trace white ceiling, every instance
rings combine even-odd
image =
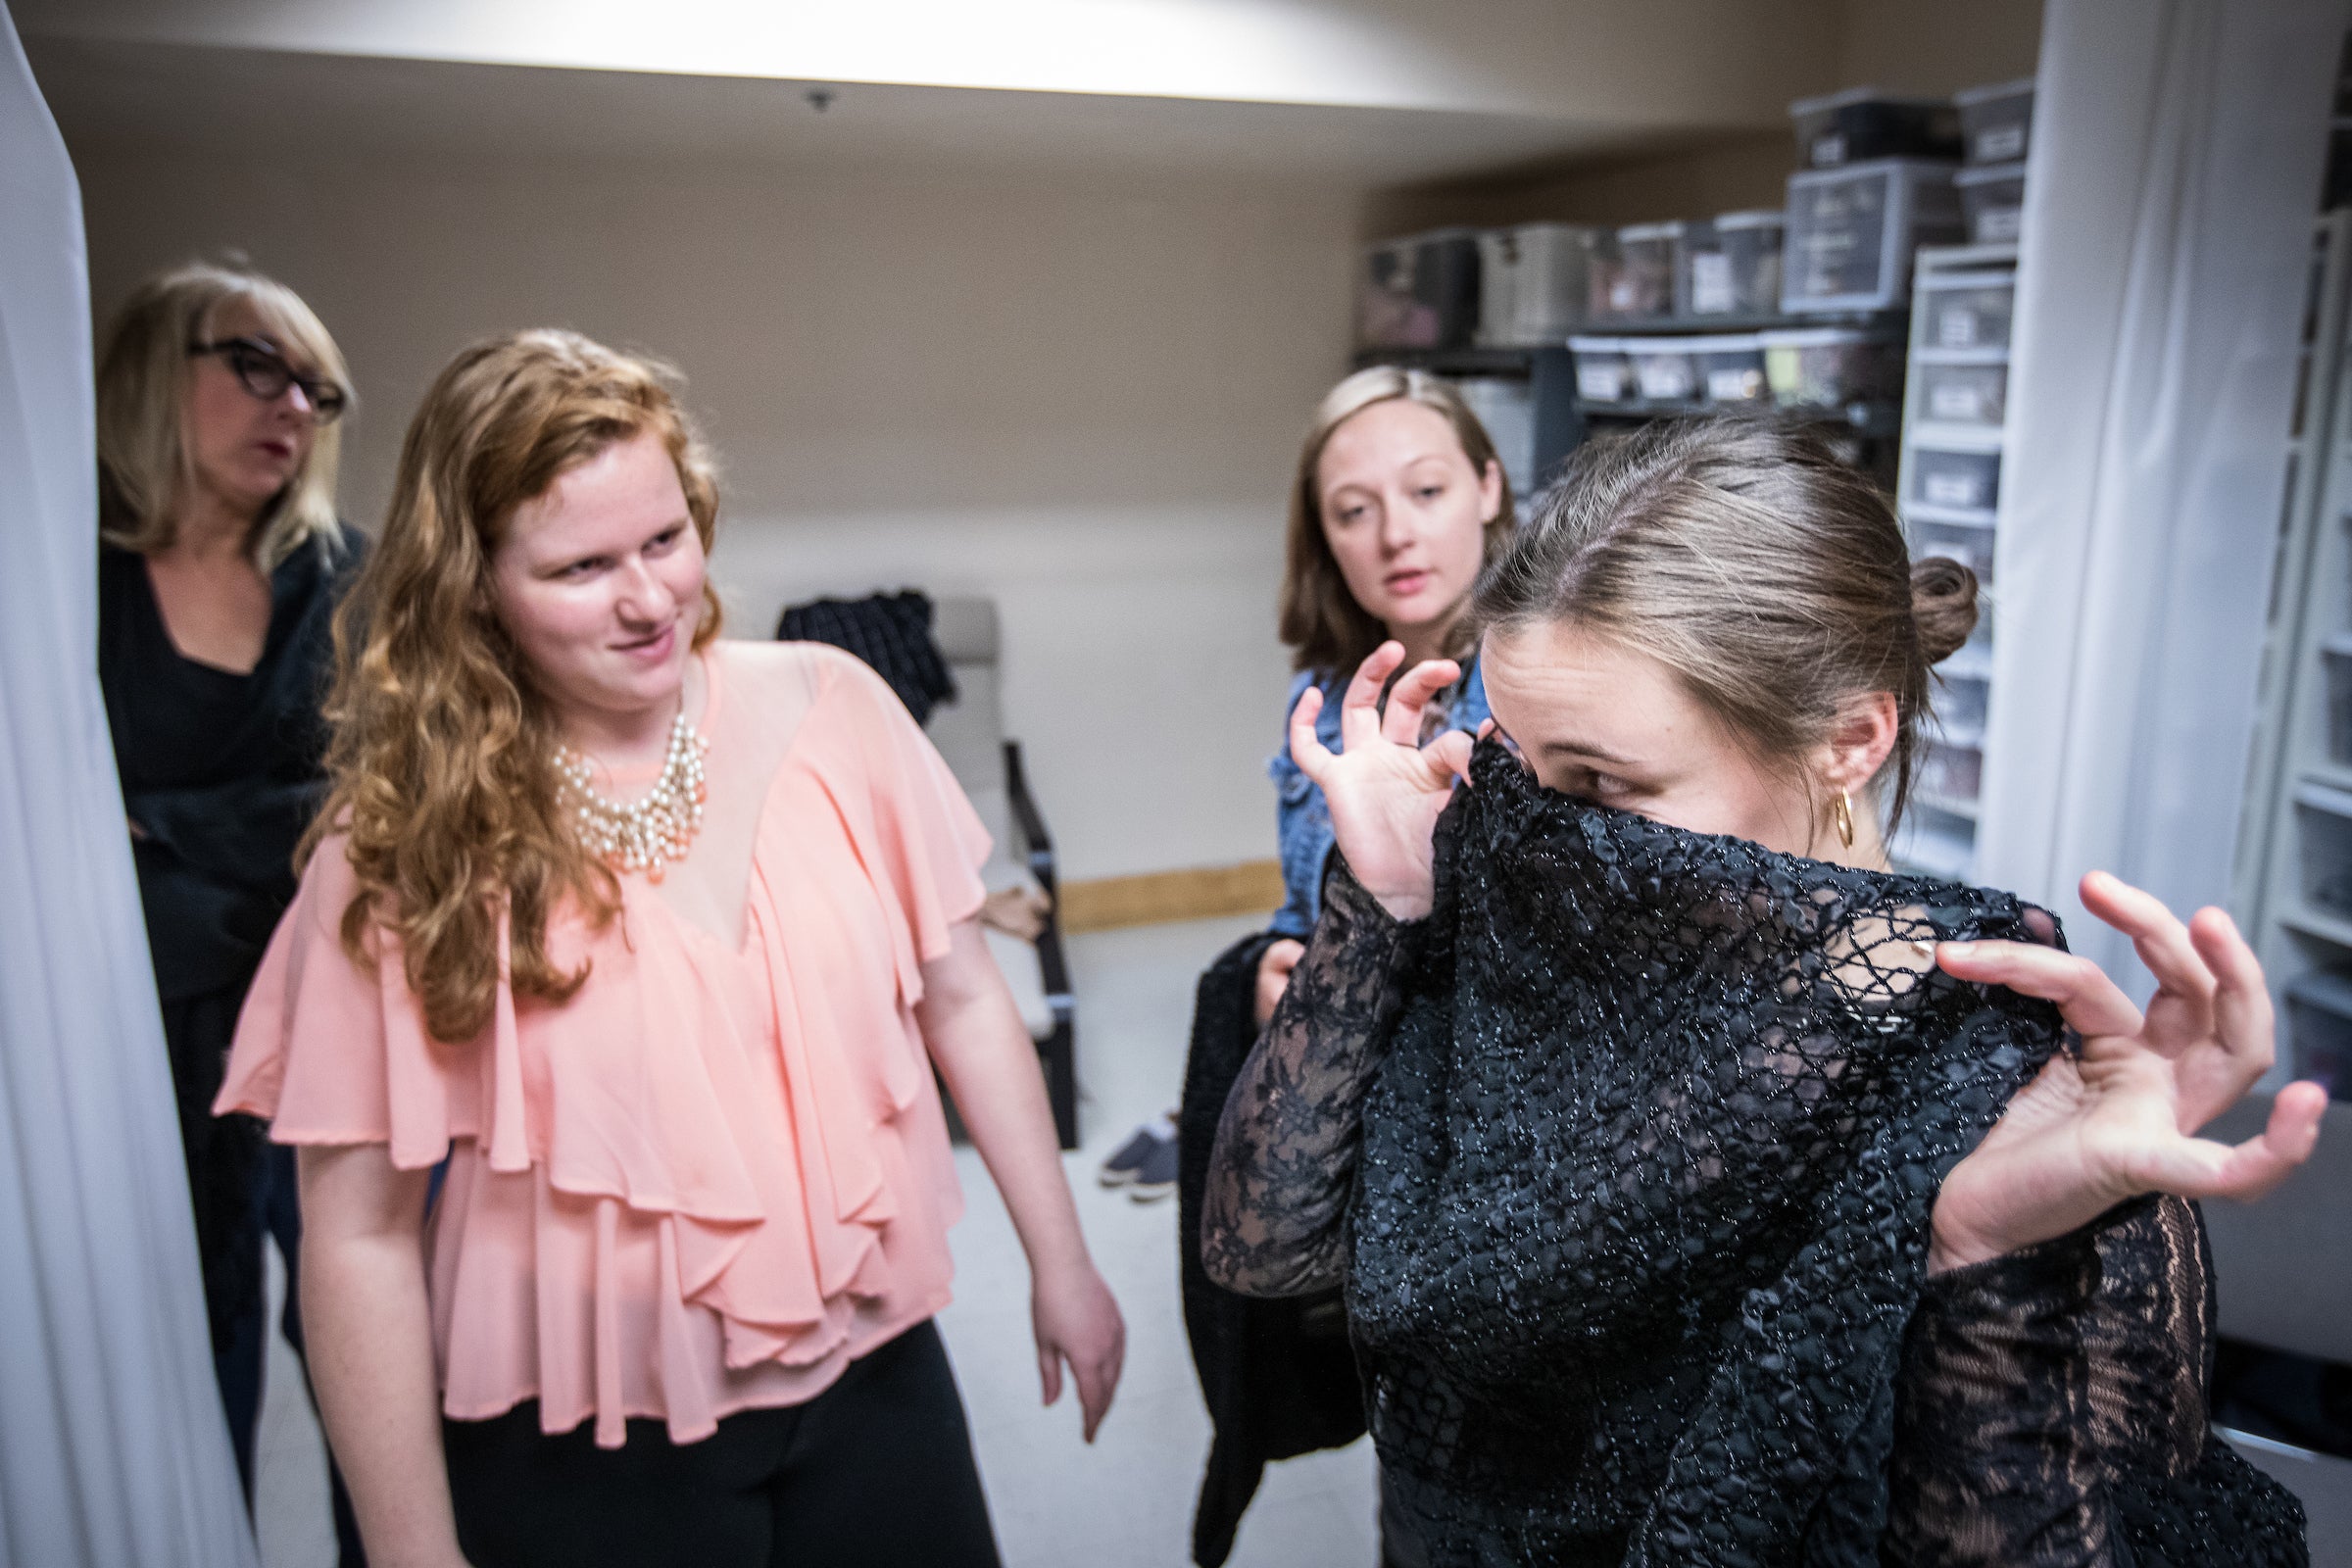
[[[1195,172],[1392,185],[1534,167],[1613,151],[1686,143],[1723,132],[1600,118],[855,83],[372,58],[31,35],[24,42],[38,79],[69,140],[76,145],[124,141],[326,155],[393,148],[462,157],[473,149],[562,157],[688,159],[826,167],[995,164],[1181,174]],[[821,113],[808,99],[813,89],[831,97]]]

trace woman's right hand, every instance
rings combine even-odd
[[[1288,985],[1291,975],[1304,952],[1303,944],[1292,938],[1280,938],[1269,944],[1258,964],[1253,1010],[1255,1024],[1262,1029],[1269,1020]]]
[[[1452,660],[1424,662],[1398,680],[1384,710],[1380,706],[1381,689],[1405,657],[1402,645],[1389,640],[1362,662],[1342,698],[1342,751],[1335,754],[1321,743],[1314,724],[1322,706],[1321,690],[1309,685],[1291,715],[1291,757],[1324,794],[1338,845],[1357,881],[1396,919],[1425,916],[1434,901],[1434,825],[1448,802],[1455,777],[1465,778],[1474,740],[1462,731],[1447,731],[1423,748],[1415,745],[1429,699],[1459,677],[1460,667]]]

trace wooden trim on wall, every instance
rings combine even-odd
[[[1068,932],[1100,931],[1132,926],[1243,914],[1269,914],[1283,905],[1285,894],[1279,861],[1267,859],[1227,866],[1203,867],[1061,883],[1061,926]]]

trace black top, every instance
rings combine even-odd
[[[2004,895],[1773,854],[1742,840],[1690,833],[1545,790],[1490,742],[1439,826],[1437,897],[1429,919],[1403,926],[1338,869],[1309,950],[1228,1104],[1204,1198],[1203,1261],[1226,1284],[1282,1294],[1344,1281],[1385,1476],[1436,1565],[1860,1563],[2057,1560],[2030,1521],[2068,1511],[2153,1561],[2298,1561],[2300,1526],[2292,1500],[2203,1434],[2203,1356],[2209,1334],[2192,1210],[2176,1204],[2191,1243],[2119,1231],[2117,1257],[2071,1292],[2007,1260],[1924,1281],[1929,1217],[1941,1178],[2067,1036],[2049,1004],[1945,976],[1923,944],[1967,938],[2057,941],[2054,921]],[[2064,1396],[2126,1353],[2149,1374],[2118,1385],[2118,1408],[2089,1412]],[[2187,1433],[2180,1446],[2108,1441],[2114,1429]],[[2185,1481],[2202,1494],[2157,1521],[2148,1506]],[[2031,1375],[2003,1363],[2031,1342],[2049,1366]],[[2132,1396],[2162,1384],[2181,1410],[2140,1408]],[[2176,1287],[2164,1299],[2124,1283],[2161,1274]],[[2161,1246],[2170,1270],[2117,1267]],[[2055,1331],[2022,1338],[2008,1329],[2043,1317]]]
[[[248,983],[275,923],[295,892],[292,854],[324,794],[321,760],[326,735],[320,708],[331,672],[331,613],[365,551],[362,536],[345,529],[331,559],[322,543],[301,546],[271,573],[272,614],[261,660],[249,674],[235,674],[183,658],[172,645],[141,556],[102,543],[99,570],[99,672],[127,815],[147,833],[134,841],[134,856],[160,996],[167,1003]]]

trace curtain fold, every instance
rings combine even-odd
[[[2228,898],[2279,520],[2301,311],[2338,52],[2352,5],[2339,0],[2047,0],[2027,192],[1994,581],[1995,670],[1977,864],[1981,880],[2047,904],[2067,918],[2073,942],[2142,998],[2153,984],[2126,942],[2082,912],[2074,890],[2082,872],[2103,867],[2152,891],[2180,912]]]
[[[80,206],[73,170],[0,0],[0,513],[9,558],[0,577],[0,885],[16,890],[17,910],[0,924],[0,1563],[41,1568],[250,1567],[256,1560],[215,1385],[172,1096],[95,660],[95,476],[89,315]]]

